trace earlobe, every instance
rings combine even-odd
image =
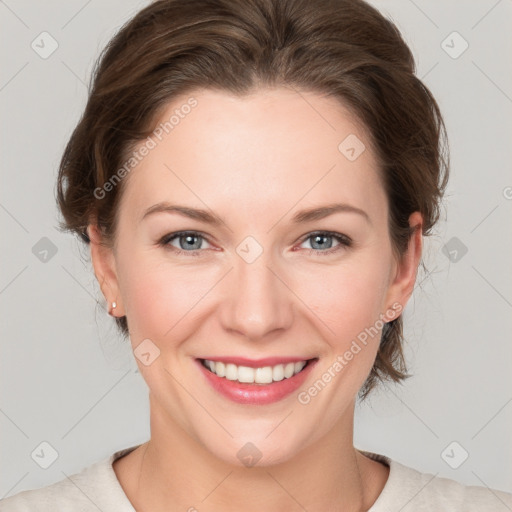
[[[114,254],[112,248],[104,243],[102,234],[96,224],[92,223],[88,225],[87,232],[90,242],[91,259],[94,269],[94,273],[99,284],[102,292],[107,302],[107,312],[112,316],[119,317],[124,316],[123,308],[119,290]]]

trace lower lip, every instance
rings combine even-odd
[[[267,384],[256,384],[242,383],[218,376],[214,373],[205,368],[201,361],[197,359],[196,362],[209,383],[215,390],[227,398],[237,403],[255,405],[263,405],[276,402],[286,397],[295,391],[302,385],[316,363],[316,359],[309,362],[302,371],[290,378]]]

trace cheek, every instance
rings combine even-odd
[[[372,369],[381,339],[383,305],[386,289],[386,272],[390,271],[380,259],[361,257],[342,265],[322,269],[309,274],[307,278],[302,280],[302,288],[297,292],[314,313],[310,318],[316,330],[322,333],[324,343],[323,363],[319,366],[312,386],[301,390],[298,400],[301,405],[311,403],[316,410],[323,411],[323,428],[328,429],[333,427],[342,413],[357,394]]]
[[[380,314],[384,313],[383,304],[386,293],[386,277],[389,270],[382,258],[368,258],[363,256],[359,258],[353,258],[349,261],[328,267],[323,265],[311,269],[302,276],[301,280],[296,282],[298,294],[314,314],[312,320],[324,334],[332,349],[339,353],[343,353],[357,337],[364,338],[364,333],[371,330],[367,340],[369,345],[372,338],[379,338],[371,328],[376,325],[381,329]]]
[[[315,430],[311,439],[322,435],[332,429],[351,405],[370,372],[374,363],[380,340],[381,330],[374,327],[379,317],[386,290],[386,263],[377,251],[367,251],[333,266],[321,265],[311,267],[309,272],[303,272],[300,280],[296,279],[297,293],[308,307],[313,314],[307,313],[314,332],[318,333],[322,336],[323,359],[308,385],[300,390],[297,397],[305,422],[314,421],[318,414],[322,416],[321,428]]]
[[[157,342],[168,337],[176,338],[177,333],[186,334],[182,331],[188,325],[195,324],[194,317],[199,313],[201,301],[208,293],[215,283],[215,277],[211,270],[202,272],[196,268],[167,263],[160,255],[159,259],[144,255],[121,263],[119,267],[120,286],[133,344],[147,337]]]

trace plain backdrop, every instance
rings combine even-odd
[[[117,29],[147,2],[135,0],[48,0],[44,2],[7,0],[0,2],[0,54],[1,156],[0,221],[1,225],[0,306],[1,310],[0,497],[53,483],[121,449],[146,441],[149,436],[148,392],[127,344],[122,342],[105,310],[88,258],[88,253],[74,237],[56,231],[58,217],[54,196],[55,180],[62,151],[84,108],[92,64]],[[412,377],[401,386],[386,385],[356,409],[355,444],[358,448],[385,454],[416,469],[475,485],[483,485],[512,492],[512,274],[511,270],[512,148],[512,1],[385,0],[372,2],[397,24],[417,59],[417,72],[437,98],[447,123],[451,152],[451,181],[445,198],[442,218],[434,236],[425,241],[424,259],[428,272],[420,272],[415,292],[405,311],[406,355]],[[50,444],[57,459],[45,470],[34,453],[53,453],[46,443]]]

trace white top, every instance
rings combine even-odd
[[[368,512],[512,512],[512,494],[479,486],[467,486],[450,479],[436,477],[432,474],[424,473],[403,465],[383,455],[360,450],[363,454],[390,467],[388,479],[380,495]],[[136,445],[116,452],[108,457],[70,476],[71,482],[68,478],[39,489],[24,491],[0,501],[0,512],[99,512],[136,512],[124,492],[111,465],[116,460],[141,445]]]

